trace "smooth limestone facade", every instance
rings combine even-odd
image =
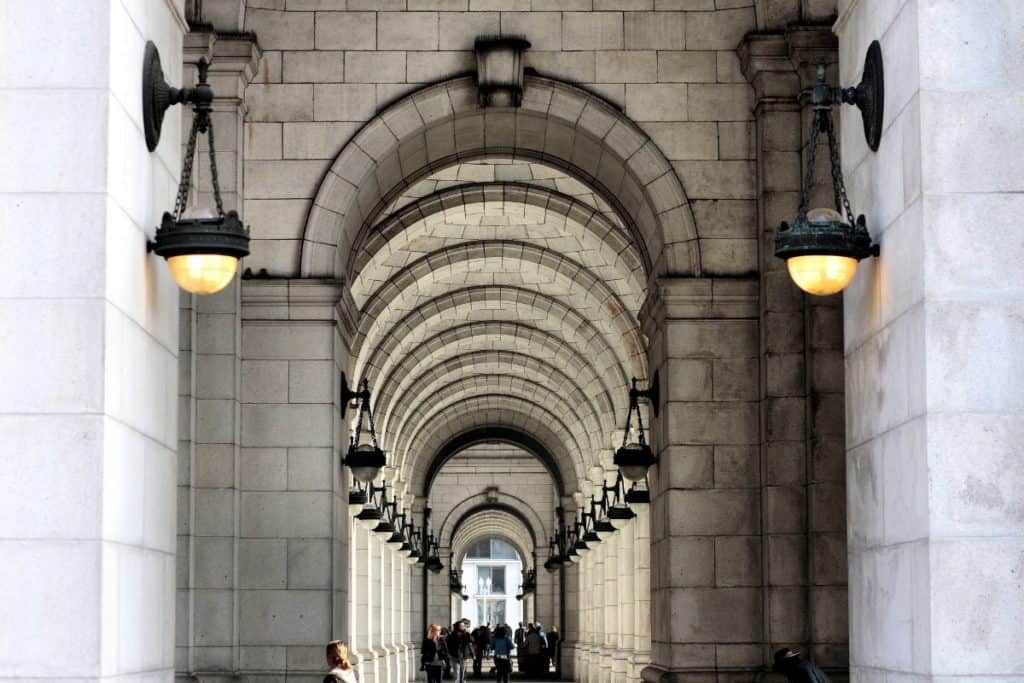
[[[0,149],[0,258],[8,284],[0,329],[0,551],[0,679],[320,681],[325,641],[343,637],[357,655],[363,683],[403,683],[419,676],[417,645],[427,622],[449,622],[459,611],[446,577],[473,543],[492,536],[512,542],[539,577],[524,614],[562,632],[561,677],[581,682],[718,683],[761,680],[777,646],[801,647],[837,679],[879,681],[1019,678],[1021,636],[1020,394],[1021,246],[1015,231],[1024,181],[1021,80],[1024,11],[1012,0],[607,0],[13,0],[0,4]],[[795,214],[808,144],[808,89],[822,60],[834,82],[856,84],[870,40],[881,41],[886,73],[885,129],[878,153],[868,151],[855,110],[838,112],[849,198],[882,246],[842,297],[804,297],[772,254],[775,227]],[[191,83],[199,58],[210,60],[218,159],[226,208],[238,208],[253,231],[247,276],[210,298],[182,294],[144,242],[173,201],[189,113],[172,107],[156,153],[145,151],[138,80],[146,40],[156,42],[170,83]],[[348,516],[344,456],[353,412],[339,400],[340,375],[370,381],[377,426],[390,462],[380,479],[440,540],[444,574],[417,570]],[[614,480],[613,451],[622,441],[630,378],[646,383],[661,376],[659,411],[642,407],[659,463],[650,473],[651,502],[632,523],[573,565],[545,573],[549,537]],[[479,108],[473,41],[498,34],[529,39],[522,107]],[[212,183],[203,158],[194,188],[197,202],[209,201]],[[830,201],[830,176],[819,165],[814,200]]]

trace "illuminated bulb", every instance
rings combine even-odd
[[[809,294],[820,296],[836,294],[846,287],[856,274],[858,260],[852,257],[835,255],[815,254],[790,257],[787,261],[787,268],[791,278],[798,287]],[[833,222],[844,223],[843,217],[836,210],[821,208],[810,210],[807,215],[808,222],[813,225]]]
[[[225,288],[233,279],[237,271],[239,261],[238,257],[222,254],[185,254],[166,258],[172,275],[181,288],[191,293],[202,295],[213,294]],[[218,217],[209,209],[204,207],[195,207],[185,212],[181,219],[213,219]]]

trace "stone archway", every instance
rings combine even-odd
[[[481,110],[477,104],[475,79],[459,78],[433,85],[400,100],[367,123],[340,153],[321,184],[308,217],[303,238],[300,271],[303,277],[347,277],[348,255],[375,220],[409,185],[437,170],[465,160],[498,156],[535,160],[559,166],[592,187],[615,208],[638,244],[642,244],[647,272],[660,275],[701,275],[697,231],[683,187],[664,155],[633,122],[598,97],[567,83],[537,76],[527,76],[522,107],[510,110]]]

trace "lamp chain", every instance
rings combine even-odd
[[[182,172],[175,203],[174,212],[175,220],[180,220],[187,206],[190,189],[192,171],[197,143],[197,139],[200,122],[198,117],[194,117],[182,164]]]
[[[219,216],[224,217],[224,210],[221,195],[219,180],[218,168],[216,163],[214,129],[212,118],[208,114],[204,114],[208,119],[208,137],[211,173],[211,182],[213,190],[215,202]]]
[[[836,209],[845,213],[846,218],[851,226],[855,225],[855,219],[845,190],[845,186],[841,170],[841,161],[833,123],[830,116],[826,120],[826,130],[829,144],[831,168],[835,197]]]
[[[808,164],[801,192],[801,197],[796,220],[805,219],[809,208],[810,193],[813,180],[817,154],[817,140],[820,133],[821,123],[821,117],[824,116],[823,111],[819,109],[815,109],[812,120],[809,142],[808,159]]]

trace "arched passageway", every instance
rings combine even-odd
[[[479,110],[472,80],[457,79],[427,88],[399,101],[366,125],[339,154],[319,189],[307,222],[301,258],[302,275],[344,279],[346,287],[339,309],[347,323],[345,373],[371,385],[380,441],[390,460],[383,479],[412,517],[430,521],[445,572],[413,571],[408,588],[414,610],[404,624],[411,639],[429,623],[449,624],[463,613],[461,580],[457,574],[472,544],[495,537],[515,548],[531,581],[522,601],[524,619],[557,628],[564,638],[557,670],[568,678],[637,680],[650,655],[649,598],[649,521],[643,510],[622,545],[595,551],[580,563],[544,569],[554,539],[564,544],[566,527],[590,513],[592,495],[600,499],[617,476],[610,457],[622,438],[631,378],[647,382],[649,350],[639,322],[653,276],[670,272],[700,273],[697,236],[686,199],[672,168],[639,128],[599,98],[561,82],[530,76],[523,108]],[[379,653],[372,628],[363,650],[379,676],[390,677],[406,652],[398,645]],[[370,574],[361,574],[350,590],[361,593]],[[519,589],[525,579],[505,577],[506,588]],[[476,608],[490,603],[465,594]]]

